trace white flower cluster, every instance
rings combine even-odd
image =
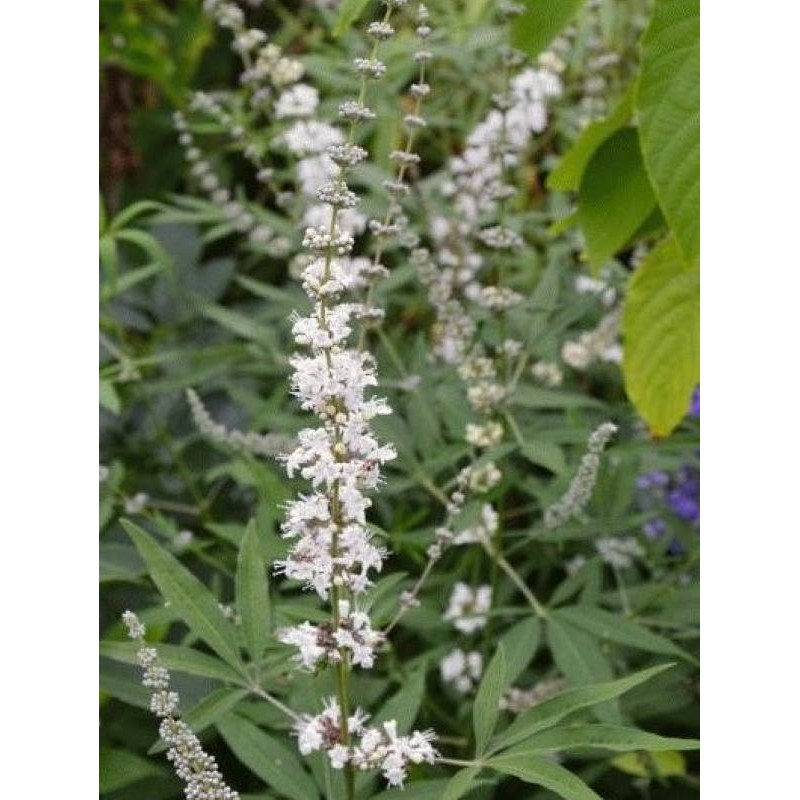
[[[448,608],[443,617],[445,621],[450,621],[457,630],[469,634],[484,627],[487,621],[492,599],[492,591],[489,585],[480,586],[475,589],[462,582],[457,582],[454,587],[450,597]]]
[[[299,648],[295,659],[304,669],[313,670],[322,662],[333,663],[340,663],[346,651],[350,653],[350,664],[370,668],[374,665],[375,650],[383,641],[383,636],[380,632],[372,630],[369,617],[366,613],[355,610],[351,612],[349,600],[338,600],[338,626],[334,629],[329,623],[315,626],[307,621],[296,627],[285,628],[278,631],[277,636],[280,641]]]
[[[544,131],[548,120],[547,101],[562,94],[562,84],[558,75],[546,69],[528,67],[512,78],[508,95],[497,99],[495,106],[467,138],[467,148],[449,163],[452,180],[445,188],[445,194],[453,198],[456,207],[462,218],[476,222],[482,213],[494,210],[496,201],[509,191],[503,183],[503,166],[515,166],[532,135]],[[498,159],[498,149],[502,149],[502,159]]]
[[[326,752],[332,768],[341,769],[349,764],[362,771],[379,769],[389,785],[402,787],[407,774],[407,764],[434,763],[437,754],[431,743],[435,737],[431,731],[415,732],[408,736],[398,736],[396,721],[383,722],[380,727],[366,727],[368,716],[359,709],[348,717],[344,726],[340,706],[335,698],[328,698],[323,711],[317,715],[304,715],[296,727],[299,751],[305,755],[321,750]]]
[[[442,681],[453,686],[458,693],[465,694],[471,692],[481,678],[483,667],[483,659],[481,653],[476,651],[465,652],[458,647],[449,652],[440,662],[439,668]]]
[[[617,426],[610,422],[604,422],[590,434],[587,444],[587,451],[583,456],[576,473],[564,495],[560,499],[545,510],[544,523],[547,528],[555,528],[582,514],[591,497],[591,494],[597,479],[600,463],[600,455],[617,430]]]
[[[203,750],[201,743],[186,723],[178,718],[179,695],[169,690],[170,678],[169,672],[159,659],[157,650],[147,645],[144,639],[146,631],[144,624],[131,611],[125,611],[121,617],[130,637],[140,645],[137,655],[138,662],[143,671],[142,684],[152,690],[150,708],[155,715],[161,718],[159,734],[168,747],[167,756],[179,778],[185,783],[184,793],[187,800],[238,800],[239,796],[236,791],[227,786],[214,758]]]
[[[608,565],[618,569],[626,569],[633,565],[634,559],[644,557],[645,553],[638,541],[632,537],[604,537],[596,540],[595,546],[602,560]]]
[[[534,378],[546,386],[553,388],[562,385],[563,381],[563,373],[560,367],[555,362],[538,361],[531,367],[531,372]]]
[[[238,452],[246,452],[256,455],[274,458],[293,445],[293,441],[290,437],[278,434],[260,434],[253,432],[243,433],[237,430],[230,430],[221,423],[215,422],[197,394],[193,389],[187,389],[186,394],[194,422],[200,432],[209,439],[232,448]]]
[[[487,492],[499,483],[502,478],[502,473],[493,461],[489,461],[479,465],[473,465],[465,468],[460,475],[460,481],[466,485],[470,491],[476,494],[483,494]]]
[[[574,285],[575,289],[578,294],[591,294],[600,296],[603,304],[607,307],[612,306],[617,296],[616,289],[605,280],[601,278],[593,278],[587,275],[581,274],[575,277]]]
[[[604,316],[595,328],[582,334],[578,339],[565,342],[562,347],[561,356],[565,363],[577,370],[584,371],[596,361],[602,361],[612,363],[621,363],[623,352],[618,340],[620,317],[620,309],[615,309]]]

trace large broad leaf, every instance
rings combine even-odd
[[[176,559],[142,529],[126,520],[122,520],[122,525],[130,536],[148,567],[150,575],[163,596],[171,603],[194,633],[203,640],[225,661],[237,667],[241,665],[234,629],[219,608],[218,602],[203,584]]]
[[[216,727],[237,758],[255,774],[278,792],[294,800],[314,800],[319,797],[319,793],[311,777],[304,769],[293,751],[246,719],[235,715],[230,715],[216,723]]]
[[[505,655],[503,646],[499,645],[483,676],[476,695],[473,710],[473,725],[475,737],[476,753],[481,754],[484,750],[496,724],[499,713],[500,700],[506,687],[506,672]]]
[[[631,620],[600,608],[587,605],[581,605],[562,609],[554,613],[567,622],[588,632],[598,638],[607,639],[616,643],[650,652],[677,656],[690,661],[694,660],[692,656],[665,637],[653,633],[643,626]]]
[[[675,751],[666,751],[662,752],[644,752],[628,753],[612,760],[613,766],[622,771],[638,777],[654,778],[663,778],[682,775],[686,775],[686,762],[682,753]]]
[[[584,170],[578,192],[578,221],[585,235],[589,260],[592,267],[599,267],[626,244],[651,214],[657,203],[643,163],[636,129],[624,128],[611,135],[595,152]]]
[[[491,750],[496,751],[529,738],[539,732],[553,727],[568,715],[577,711],[620,696],[636,686],[643,683],[671,666],[671,664],[647,669],[615,681],[567,690],[554,697],[540,703],[522,714],[497,737]]]
[[[698,740],[665,737],[628,727],[602,724],[578,724],[573,726],[558,727],[535,735],[508,753],[517,752],[561,751],[570,749],[590,747],[624,752],[638,750],[660,751],[697,749],[700,745]]]
[[[247,526],[239,551],[236,576],[236,606],[241,618],[243,632],[247,647],[253,660],[258,661],[267,645],[267,633],[269,617],[269,597],[265,562],[262,556],[259,537],[253,520]]]
[[[635,83],[625,93],[609,116],[603,119],[591,123],[583,130],[570,149],[563,156],[556,167],[549,175],[546,181],[548,188],[562,191],[577,190],[587,164],[600,145],[619,129],[627,124],[632,114],[634,103]]]
[[[670,237],[661,242],[647,257],[631,278],[623,311],[622,328],[624,339],[623,374],[628,395],[655,435],[662,436],[669,434],[686,414],[692,392],[699,380],[699,266],[684,266],[674,240]]]
[[[532,58],[543,51],[547,46],[569,22],[586,0],[524,0],[527,11],[512,21],[512,44]]]
[[[644,161],[659,203],[680,247],[684,260],[691,261],[699,258],[700,173],[699,169],[700,143],[699,71],[700,65],[700,0],[657,0],[650,24],[642,40],[642,63],[636,102],[639,121],[639,131]]]
[[[573,773],[549,759],[534,755],[527,753],[505,754],[494,757],[488,761],[487,765],[502,772],[519,778],[527,782],[544,787],[565,800],[603,800],[595,792]]]

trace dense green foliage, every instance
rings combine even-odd
[[[355,798],[679,800],[698,795],[699,499],[684,496],[699,462],[699,412],[688,413],[699,375],[699,1],[685,0],[566,2],[527,0],[525,13],[507,23],[486,0],[431,0],[431,90],[404,213],[421,244],[437,252],[432,219],[454,217],[450,167],[509,80],[498,54],[509,40],[531,58],[557,52],[562,89],[547,107],[548,119],[503,173],[519,192],[483,222],[507,224],[522,240],[518,250],[484,255],[487,284],[514,289],[522,301],[504,313],[470,306],[482,352],[501,353],[504,341],[519,342],[519,355],[498,356],[506,393],[494,411],[504,436],[483,449],[464,440],[466,427],[482,420],[455,365],[435,360],[437,312],[404,243],[390,242],[383,253],[389,273],[375,288],[386,319],[358,333],[378,363],[379,389],[395,413],[374,420],[378,437],[397,447],[369,513],[369,529],[391,554],[364,601],[376,629],[395,619],[400,592],[414,586],[461,470],[497,465],[501,477],[467,498],[457,529],[478,525],[489,502],[501,520],[490,542],[448,548],[419,592],[420,605],[400,618],[371,669],[351,672],[351,699],[377,722],[395,719],[400,733],[433,727],[442,762],[412,766],[402,795],[371,773],[356,775]],[[298,712],[314,713],[337,688],[333,667],[301,672],[275,632],[288,625],[328,620],[316,599],[272,570],[288,549],[280,530],[285,504],[309,483],[287,475],[279,460],[243,443],[246,431],[274,435],[285,453],[309,420],[289,391],[292,313],[310,310],[297,276],[305,210],[294,158],[278,145],[288,120],[253,113],[229,39],[197,1],[102,0],[101,54],[104,119],[124,118],[106,137],[100,238],[100,369],[101,795],[110,800],[171,800],[182,796],[181,783],[170,769],[120,615],[130,607],[142,618],[180,697],[183,716],[244,800],[348,798],[344,777],[319,754],[300,756],[289,719],[262,698],[265,691]],[[321,98],[317,118],[329,121],[358,85],[349,64],[370,49],[363,25],[377,16],[378,3],[345,0],[326,9],[276,0],[248,10],[249,23],[302,65]],[[382,53],[388,72],[369,100],[377,115],[357,135],[371,158],[351,171],[366,215],[382,218],[388,207],[380,184],[392,175],[391,152],[404,145],[402,116],[412,111],[414,27],[406,21]],[[609,419],[619,430],[600,459],[596,483],[584,511],[557,525],[545,524],[545,512],[568,491],[592,431]],[[180,110],[242,212],[234,219],[192,176],[170,119]],[[492,600],[484,626],[464,632],[443,617],[455,583],[491,586]],[[481,654],[482,670],[466,691],[446,678],[440,663],[457,648]],[[191,91],[221,92],[232,122],[192,113]],[[204,432],[186,390],[193,390],[224,436]],[[356,252],[371,256],[375,247],[367,235]],[[272,170],[264,181],[255,176],[254,160]],[[253,218],[248,229],[236,228],[243,213]],[[271,231],[265,241],[251,234],[260,226]],[[230,125],[246,132],[231,140]]]

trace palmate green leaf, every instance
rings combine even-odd
[[[164,777],[168,774],[166,769],[150,760],[128,750],[113,748],[101,748],[99,752],[99,795],[106,795],[149,778],[158,777]]]
[[[599,558],[592,558],[574,573],[566,577],[556,588],[550,598],[548,605],[551,607],[557,606],[577,594],[585,585],[591,572],[595,572],[601,568]]]
[[[499,715],[501,697],[507,685],[506,676],[506,665],[504,647],[500,644],[483,675],[481,682],[478,688],[473,708],[473,727],[475,736],[476,752],[479,756],[483,752],[494,729]]]
[[[524,0],[526,12],[512,21],[512,45],[525,52],[530,58],[534,58],[547,47],[547,46],[570,21],[586,0]]]
[[[636,101],[639,123],[639,133],[644,161],[660,206],[676,239],[684,260],[691,261],[699,259],[700,235],[699,219],[700,211],[700,84],[699,79],[700,57],[700,0],[657,0],[649,26],[642,39],[642,62]]]
[[[441,796],[441,800],[458,800],[472,788],[475,782],[476,777],[480,771],[480,767],[474,766],[457,771],[447,784]]]
[[[237,758],[255,774],[278,792],[293,800],[314,800],[320,796],[314,782],[292,750],[249,721],[239,716],[231,714],[216,723],[216,727]]]
[[[635,673],[622,679],[568,690],[540,703],[517,717],[492,743],[491,753],[507,748],[557,724],[568,715],[585,708],[616,698],[672,666],[672,664],[665,664]]]
[[[694,657],[665,637],[654,633],[634,621],[600,608],[588,605],[580,605],[557,610],[553,615],[571,624],[588,632],[597,638],[606,639],[623,645],[658,654],[674,655],[689,661],[695,661]]]
[[[623,752],[638,750],[661,751],[698,749],[699,740],[665,737],[630,727],[600,724],[578,724],[568,726],[554,728],[540,733],[528,739],[518,747],[507,751],[508,755],[519,752],[561,751],[570,749],[590,747]]]
[[[259,537],[256,529],[255,522],[251,520],[244,533],[238,555],[235,585],[236,607],[240,615],[243,634],[251,658],[257,662],[263,653],[268,641],[268,627],[270,615],[269,594],[265,561],[262,556]]]
[[[548,188],[560,191],[577,190],[586,167],[597,148],[614,133],[628,123],[633,112],[635,93],[635,84],[632,84],[624,94],[613,111],[606,118],[591,123],[581,133],[573,145],[561,159],[556,167],[549,175],[546,182]]]
[[[242,684],[241,676],[225,663],[215,657],[184,646],[161,643],[157,645],[160,659],[169,670],[231,683]],[[100,645],[100,655],[122,663],[137,664],[137,653],[140,647],[137,642],[121,641],[102,641]]]
[[[497,770],[550,790],[565,800],[603,800],[595,792],[573,773],[549,759],[526,753],[505,754],[494,757],[488,761],[487,765]]]
[[[597,639],[579,628],[573,626],[558,616],[558,612],[553,612],[547,620],[547,638],[554,661],[559,670],[573,686],[609,681],[614,677],[609,659],[603,652]],[[621,716],[617,702],[613,700],[593,708],[595,714],[604,722],[617,723],[621,721]]]
[[[505,655],[505,674],[507,687],[512,685],[534,658],[541,639],[541,622],[537,617],[532,616],[510,627],[501,638],[499,644],[503,647]]]
[[[169,601],[194,633],[211,647],[223,660],[237,668],[241,667],[235,631],[220,609],[217,601],[204,585],[176,559],[143,530],[127,520],[121,520],[122,525],[130,536],[147,566],[153,580],[165,599]]]
[[[544,467],[553,473],[559,475],[564,474],[567,470],[567,463],[562,448],[552,442],[540,441],[529,441],[520,447],[520,453],[528,460],[535,465]]]
[[[592,267],[598,268],[626,244],[641,225],[648,219],[656,205],[656,199],[644,167],[636,129],[625,128],[616,132],[600,145],[587,164],[581,179],[578,194],[578,220],[586,239],[589,262]]]
[[[622,318],[622,328],[624,339],[623,373],[627,394],[656,437],[668,436],[686,414],[692,392],[699,379],[699,305],[700,295],[699,266],[685,265],[673,238],[668,236],[644,260],[630,280]]]
[[[342,0],[339,8],[339,12],[333,30],[333,37],[339,37],[347,31],[357,20],[369,2],[369,0]]]

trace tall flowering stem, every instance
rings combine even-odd
[[[309,316],[294,316],[292,331],[296,342],[307,351],[292,358],[291,388],[302,408],[316,415],[319,425],[299,431],[297,448],[283,458],[289,478],[298,474],[312,483],[312,492],[289,503],[282,531],[291,544],[285,559],[277,563],[277,571],[313,590],[331,606],[330,622],[316,626],[308,622],[278,631],[279,640],[297,648],[295,659],[300,667],[312,670],[329,663],[337,670],[337,693],[318,716],[306,716],[297,729],[300,752],[326,751],[332,768],[345,770],[347,798],[354,797],[354,770],[380,768],[390,785],[402,785],[408,763],[433,762],[432,734],[416,732],[410,737],[398,736],[396,723],[388,721],[379,729],[365,727],[366,714],[350,707],[348,679],[353,666],[371,667],[384,635],[372,629],[368,615],[359,609],[359,601],[371,584],[373,573],[381,569],[385,551],[374,543],[366,525],[366,512],[373,502],[367,495],[379,486],[381,466],[397,456],[392,444],[379,444],[369,424],[377,416],[392,413],[385,399],[365,396],[368,389],[377,384],[375,358],[350,344],[353,321],[375,317],[375,310],[354,300],[351,293],[368,288],[372,280],[386,271],[377,261],[348,258],[354,243],[353,236],[337,224],[340,212],[357,207],[358,198],[346,183],[347,170],[367,158],[366,150],[354,143],[357,125],[376,116],[365,104],[368,81],[384,75],[385,65],[378,60],[379,44],[392,36],[391,16],[406,0],[384,0],[386,8],[381,21],[371,23],[366,30],[373,42],[369,58],[354,61],[362,82],[357,99],[341,103],[338,113],[351,126],[347,142],[332,144],[326,152],[339,172],[317,192],[317,199],[331,208],[328,226],[306,228],[303,244],[312,256],[302,275],[304,288],[313,306]]]

